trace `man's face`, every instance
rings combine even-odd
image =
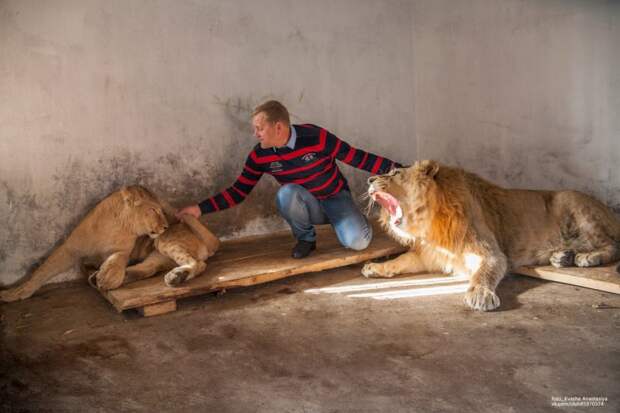
[[[280,122],[272,123],[267,120],[265,114],[261,112],[253,117],[252,121],[255,137],[259,140],[261,148],[265,149],[267,148],[283,146],[286,142],[286,137],[283,142],[283,133],[284,125]]]

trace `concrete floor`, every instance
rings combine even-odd
[[[514,412],[563,411],[618,412],[620,405],[620,296],[511,275],[500,285],[501,311],[477,314],[463,307],[461,294],[419,296],[381,300],[350,296],[355,293],[304,292],[308,290],[362,283],[359,266],[306,275],[255,287],[231,291],[219,297],[212,295],[181,300],[178,312],[151,318],[141,318],[135,311],[119,315],[97,292],[86,286],[74,284],[49,288],[28,301],[0,306],[2,317],[0,396],[1,411],[152,412],[166,411],[261,412],[434,412]],[[604,407],[553,409],[552,397],[607,397]],[[601,309],[592,306],[602,302],[617,308]]]

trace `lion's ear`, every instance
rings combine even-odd
[[[421,162],[421,168],[423,173],[431,178],[434,178],[438,172],[440,167],[438,163],[432,160],[426,160]]]

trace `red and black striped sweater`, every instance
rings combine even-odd
[[[295,183],[304,187],[318,199],[326,199],[349,187],[348,183],[337,166],[336,159],[355,167],[376,174],[386,173],[394,167],[403,166],[392,160],[354,148],[325,129],[312,124],[292,125],[296,133],[296,140],[293,149],[288,146],[262,149],[258,143],[247,158],[242,172],[232,186],[201,202],[199,206],[203,214],[209,213],[229,208],[243,202],[264,173],[271,174],[281,184]]]

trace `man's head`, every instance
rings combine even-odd
[[[274,100],[270,100],[256,107],[252,115],[252,122],[255,136],[259,141],[262,148],[280,147],[285,145],[288,140],[290,132],[290,122],[288,110],[279,102]]]

